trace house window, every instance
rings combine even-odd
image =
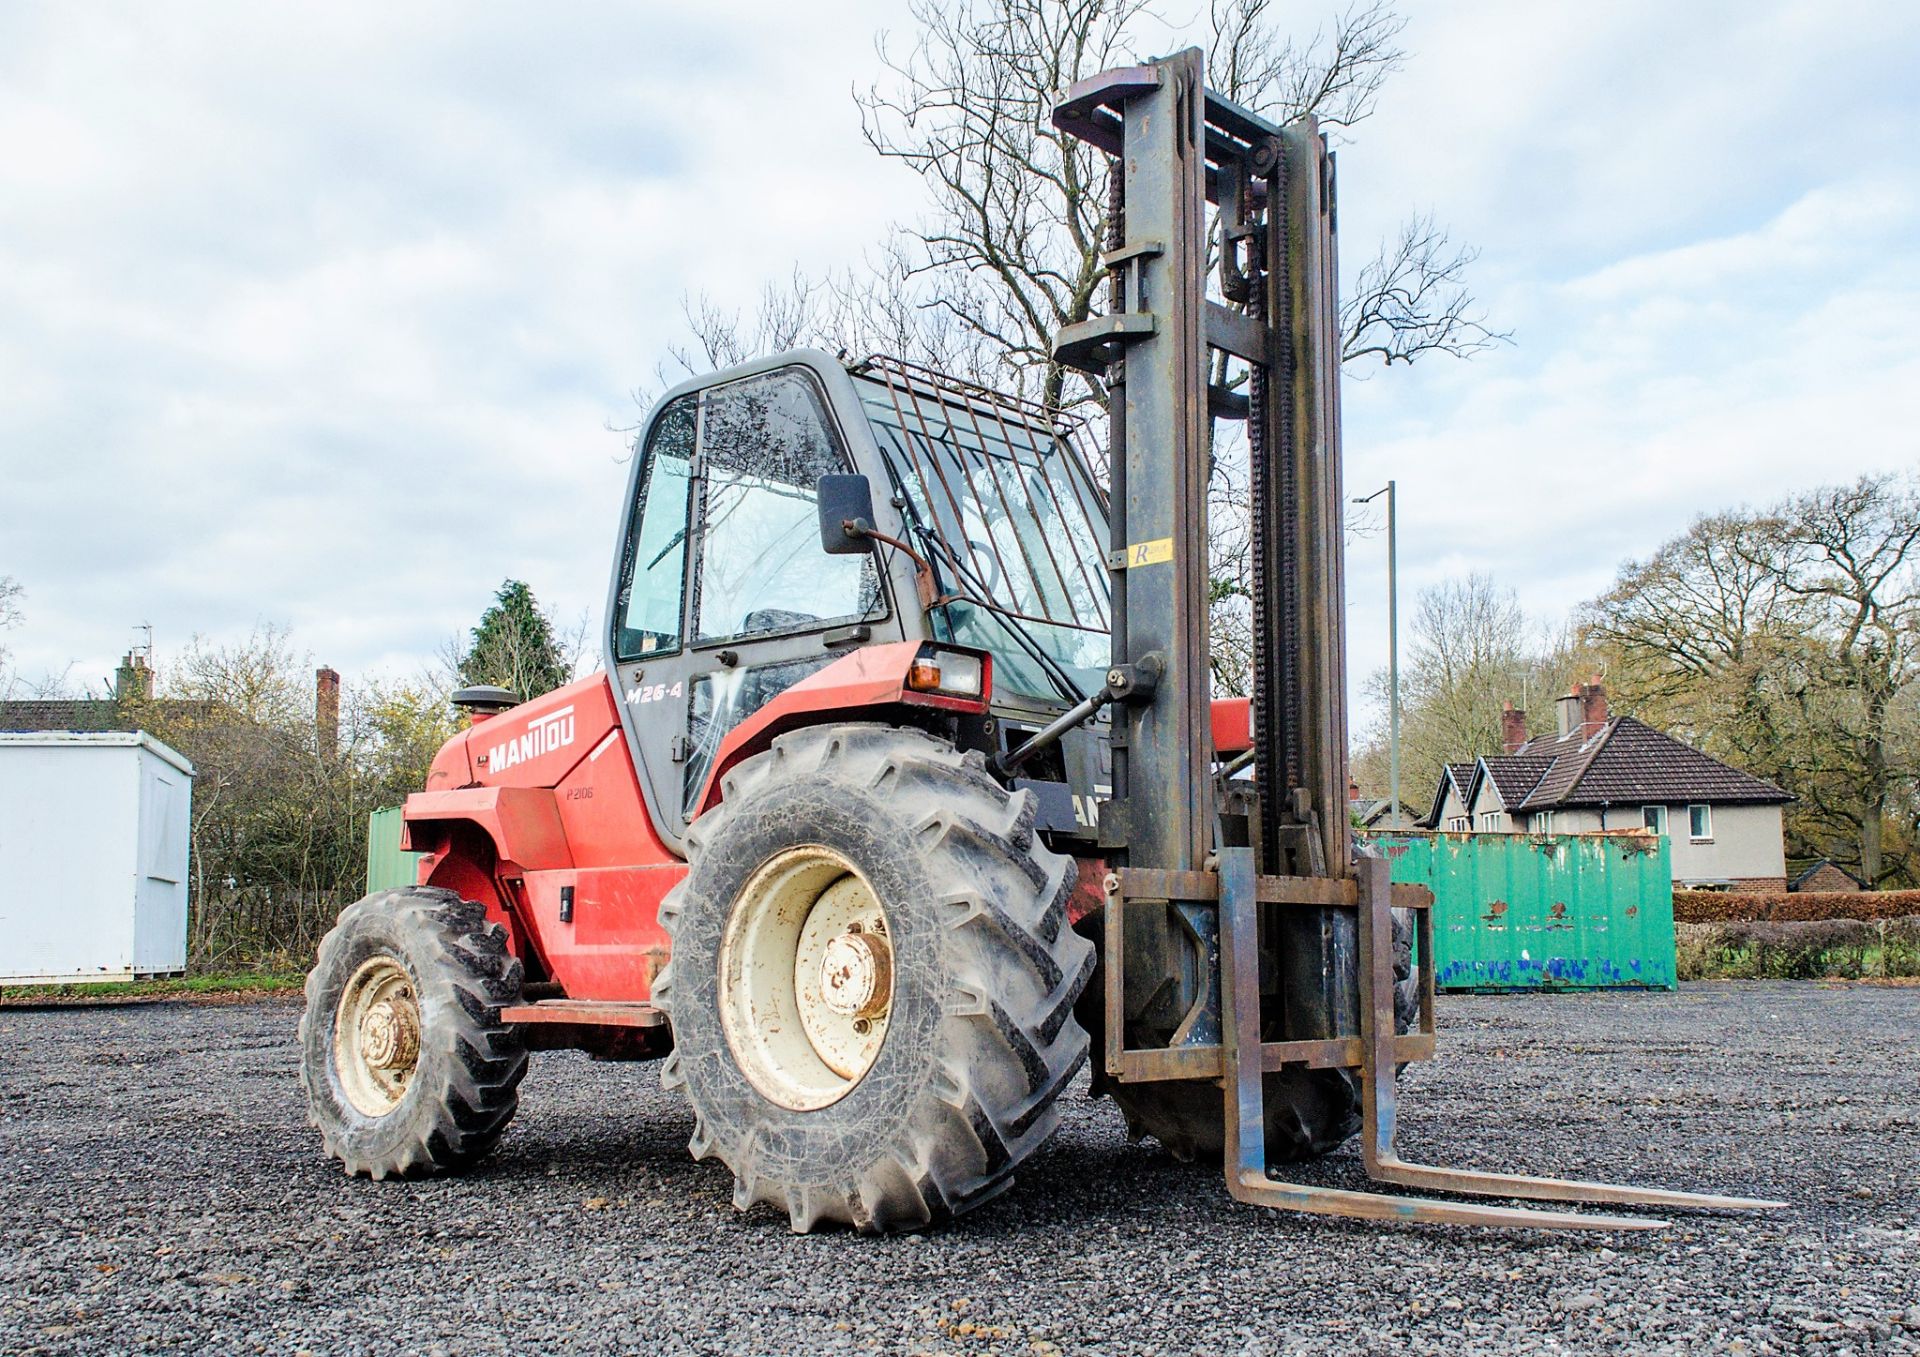
[[[1484,812],[1479,815],[1479,827],[1481,831],[1488,832],[1498,831],[1500,812]]]
[[[1554,813],[1549,811],[1539,813],[1536,817],[1536,832],[1543,835],[1554,833]]]
[[[1712,839],[1711,807],[1706,804],[1693,804],[1688,807],[1691,840],[1707,841]]]
[[[1664,836],[1668,833],[1668,818],[1667,807],[1663,805],[1649,805],[1643,807],[1643,825],[1649,831],[1657,835]]]
[[[1449,818],[1448,825],[1449,831],[1464,832],[1470,829],[1470,818],[1466,816],[1457,816]]]

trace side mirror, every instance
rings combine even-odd
[[[865,475],[831,474],[819,477],[816,490],[822,549],[827,554],[872,554],[875,541],[865,534],[873,528],[872,494],[869,480]]]

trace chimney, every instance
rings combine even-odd
[[[322,757],[331,758],[337,753],[338,745],[340,694],[340,674],[329,666],[316,670],[316,700],[315,719],[317,748]]]
[[[1597,674],[1579,689],[1583,703],[1583,737],[1590,737],[1598,733],[1606,724],[1609,718],[1609,706],[1604,687]]]
[[[1502,737],[1504,750],[1508,754],[1514,754],[1527,740],[1526,712],[1522,709],[1516,709],[1510,701],[1503,703],[1502,720]]]
[[[1361,790],[1356,780],[1350,778],[1348,793],[1348,799],[1351,804],[1359,801],[1361,797]]]
[[[114,695],[116,702],[146,701],[152,698],[153,672],[144,656],[136,652],[129,652],[115,672]]]
[[[1585,702],[1577,685],[1566,695],[1556,699],[1556,728],[1559,735],[1564,738],[1577,730],[1583,722]]]
[[[1567,695],[1556,700],[1558,730],[1561,736],[1572,736],[1584,740],[1598,734],[1609,720],[1609,707],[1604,687],[1597,675],[1584,684],[1576,684]]]

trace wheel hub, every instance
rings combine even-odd
[[[885,1014],[891,999],[891,948],[883,935],[861,931],[849,931],[836,936],[828,942],[821,962],[818,980],[824,1003],[833,1012],[852,1018],[872,1020]]]
[[[334,1032],[334,1071],[347,1102],[367,1117],[381,1117],[392,1111],[404,1097],[419,1060],[422,1026],[418,1002],[411,976],[396,958],[378,955],[361,964],[343,988],[336,1010]]]
[[[416,1016],[411,1007],[402,1007],[384,1000],[371,1006],[362,1018],[360,1038],[363,1056],[371,1067],[390,1071],[409,1067],[416,1062],[418,1050],[418,1034]]]
[[[789,848],[761,865],[737,896],[720,947],[720,1002],[723,1031],[739,1067],[758,1092],[777,1105],[796,1111],[818,1110],[845,1096],[871,1070],[885,1040],[893,996],[894,969],[887,917],[870,885],[846,857],[822,845]]]

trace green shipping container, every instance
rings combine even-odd
[[[1667,839],[1659,835],[1546,835],[1387,831],[1370,837],[1389,857],[1392,881],[1427,885],[1434,893],[1435,976],[1438,988],[1454,990],[1586,989],[1628,987],[1673,989],[1676,984],[1675,936]]]
[[[421,854],[401,850],[402,809],[397,806],[373,812],[369,818],[366,890],[367,894],[414,885],[417,881],[417,863]]]

